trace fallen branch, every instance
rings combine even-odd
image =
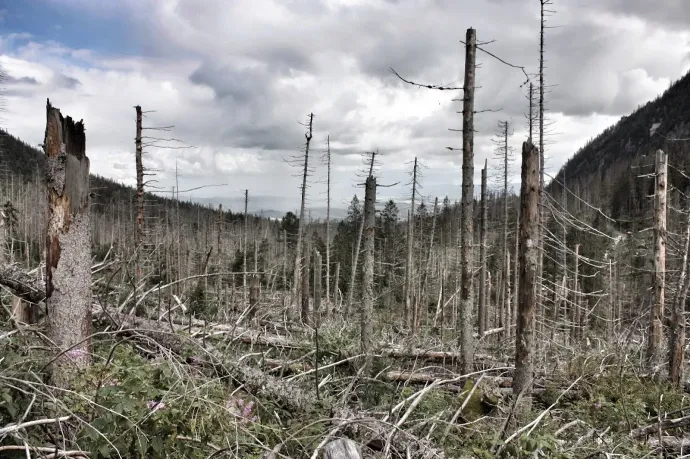
[[[10,424],[0,429],[0,436],[2,436],[30,427],[38,425],[52,424],[54,423],[65,422],[71,418],[71,416],[63,416],[63,417],[48,419],[41,419],[30,421],[25,422],[17,424]]]
[[[4,446],[0,446],[0,452],[5,451],[30,451],[49,454],[45,458],[76,457],[88,457],[90,453],[86,451],[74,450],[65,450],[57,449],[54,447],[40,447],[17,445],[8,445]]]

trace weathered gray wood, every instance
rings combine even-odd
[[[51,366],[52,382],[61,387],[67,387],[72,376],[80,368],[91,364],[91,337],[92,332],[91,301],[90,221],[89,200],[89,161],[85,152],[85,135],[83,122],[75,123],[70,117],[64,118],[58,109],[51,106],[48,100],[47,105],[47,119],[44,146],[47,156],[45,173],[48,192],[49,212],[46,258],[46,295],[48,335],[56,347],[57,355]]]
[[[321,459],[362,459],[362,455],[361,450],[357,444],[353,441],[348,439],[338,439],[333,441],[332,441],[325,445],[321,452]]]

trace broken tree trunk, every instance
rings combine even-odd
[[[669,381],[676,386],[680,385],[683,372],[683,367],[685,340],[685,321],[684,314],[686,301],[690,285],[690,276],[688,276],[688,267],[690,251],[690,213],[689,212],[686,225],[685,244],[680,278],[678,284],[676,296],[673,306],[673,311],[670,323],[669,350]],[[611,303],[611,311],[616,310],[613,300]],[[689,202],[685,210],[690,212],[690,201]],[[689,196],[690,189],[686,189],[686,196]]]
[[[49,205],[49,216],[47,232],[46,271],[46,295],[48,335],[56,347],[57,356],[51,366],[52,382],[59,387],[67,387],[75,371],[91,364],[91,339],[92,329],[91,306],[91,267],[89,189],[89,160],[86,155],[84,126],[82,120],[76,123],[69,117],[63,118],[58,108],[53,108],[48,100],[47,105],[47,119],[44,146],[46,157],[45,172]]]
[[[473,326],[474,291],[473,286],[473,236],[474,162],[473,146],[474,134],[474,124],[473,120],[474,110],[475,76],[476,41],[476,31],[470,27],[466,34],[466,50],[463,107],[463,149],[462,172],[461,221],[460,229],[461,243],[461,287],[459,323],[460,329],[459,343],[462,351],[463,357],[460,367],[460,372],[467,373],[471,372],[474,347],[472,332]]]
[[[532,389],[533,369],[533,356],[534,316],[535,312],[538,260],[538,253],[537,248],[538,240],[539,196],[540,192],[539,181],[539,153],[537,148],[528,140],[522,147],[521,200],[522,208],[519,235],[519,295],[516,337],[514,384],[513,388],[516,395],[523,393],[529,395]]]
[[[486,262],[487,250],[487,207],[487,166],[488,160],[485,160],[485,165],[481,172],[481,199],[480,222],[480,275],[479,286],[478,325],[479,334],[481,337],[488,326],[488,321],[487,300],[486,296],[487,292],[487,266]],[[499,321],[499,327],[503,325],[502,321]]]
[[[369,363],[371,358],[370,354],[373,346],[373,314],[374,292],[374,263],[375,223],[376,179],[371,175],[366,179],[365,192],[364,214],[363,218],[364,238],[363,277],[363,296],[361,316],[361,352],[366,355],[366,362]]]
[[[667,186],[667,163],[666,154],[659,149],[656,153],[656,168],[654,214],[654,252],[653,301],[650,316],[650,328],[646,356],[647,369],[652,373],[657,373],[662,365],[661,345],[663,338],[663,332],[662,325],[665,295],[666,237],[666,214],[667,202],[666,198]]]
[[[324,446],[324,447],[321,451],[321,459],[362,459],[362,454],[358,445],[350,439],[339,439],[330,442]]]

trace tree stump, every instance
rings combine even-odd
[[[363,456],[359,447],[354,441],[347,439],[339,439],[330,442],[324,446],[321,452],[321,459],[362,459]]]

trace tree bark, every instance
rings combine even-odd
[[[82,121],[75,123],[70,117],[64,118],[58,109],[51,106],[48,100],[47,105],[47,119],[44,146],[47,157],[45,172],[49,204],[49,218],[47,230],[46,273],[46,293],[48,336],[56,346],[57,355],[51,366],[52,383],[60,387],[68,387],[73,376],[82,368],[91,364],[91,339],[92,329],[91,306],[91,271],[89,185],[89,160],[86,155],[84,126]]]
[[[662,325],[665,296],[666,244],[666,220],[667,202],[666,198],[667,186],[667,161],[666,154],[659,149],[656,153],[656,171],[654,217],[654,253],[653,302],[650,314],[650,328],[646,356],[648,370],[653,373],[657,373],[662,362],[661,345],[663,338],[663,332]]]
[[[538,261],[538,251],[537,244],[538,240],[539,198],[540,191],[539,182],[539,153],[536,147],[528,141],[523,143],[522,149],[521,198],[522,212],[520,222],[519,245],[519,267],[520,271],[518,313],[517,322],[514,384],[513,388],[516,395],[523,393],[531,394],[533,375],[534,316],[535,312]]]
[[[463,147],[462,176],[461,217],[461,289],[459,322],[460,328],[460,345],[463,358],[460,367],[460,372],[467,373],[472,372],[473,362],[473,349],[474,345],[472,336],[474,299],[473,278],[473,232],[474,162],[473,146],[474,134],[474,119],[475,68],[476,52],[476,31],[470,27],[466,34],[466,50],[464,88],[463,107]]]

